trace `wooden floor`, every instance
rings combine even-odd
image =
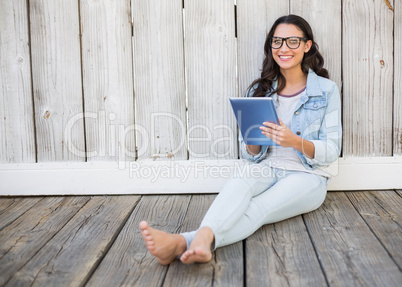
[[[171,232],[189,231],[196,228],[216,195],[145,196],[20,197],[0,198],[0,286],[13,286],[215,286],[402,286],[402,238],[401,234],[402,192],[398,190],[383,191],[349,192],[330,192],[323,206],[314,212],[275,224],[264,226],[248,239],[233,245],[218,249],[210,263],[186,265],[177,260],[168,266],[160,266],[146,250],[137,226],[141,220],[147,219],[152,226]]]

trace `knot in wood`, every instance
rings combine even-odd
[[[44,117],[43,115],[44,119],[49,119],[50,115],[50,112],[49,111],[45,111],[44,113]]]

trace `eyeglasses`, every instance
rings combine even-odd
[[[271,48],[276,49],[278,49],[282,47],[284,41],[286,41],[287,46],[291,49],[295,49],[299,48],[301,41],[307,41],[307,38],[303,37],[289,37],[285,38],[277,37],[271,37],[270,36],[269,41]]]

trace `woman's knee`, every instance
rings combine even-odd
[[[257,195],[267,189],[270,185],[269,183],[265,183],[262,181],[252,177],[250,178],[233,178],[228,181],[221,192],[225,192],[225,193],[229,192],[234,196],[249,194],[253,196]]]
[[[327,191],[327,179],[323,177],[316,175],[311,175],[311,179],[309,183],[311,185],[307,186],[306,185],[304,200],[307,204],[308,202],[308,207],[306,212],[312,211],[320,207],[323,203],[326,197]]]
[[[315,204],[313,205],[312,210],[314,210],[318,208],[324,203],[327,193],[327,181],[328,180],[324,179],[326,181],[319,184],[314,191]]]

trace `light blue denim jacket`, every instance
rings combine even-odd
[[[306,92],[301,98],[294,111],[291,124],[291,129],[293,133],[313,143],[315,147],[315,154],[313,159],[305,156],[301,153],[297,152],[303,164],[307,170],[313,170],[320,166],[326,166],[337,160],[340,154],[342,141],[341,110],[341,104],[339,91],[336,83],[328,79],[318,76],[315,72],[310,69],[307,77]],[[239,139],[241,146],[241,153],[243,158],[258,163],[267,155],[268,146],[262,146],[260,153],[255,156],[250,155],[246,150],[246,146],[241,135]],[[273,94],[274,103],[277,104],[277,94]],[[273,90],[278,86],[276,80],[273,84]]]

